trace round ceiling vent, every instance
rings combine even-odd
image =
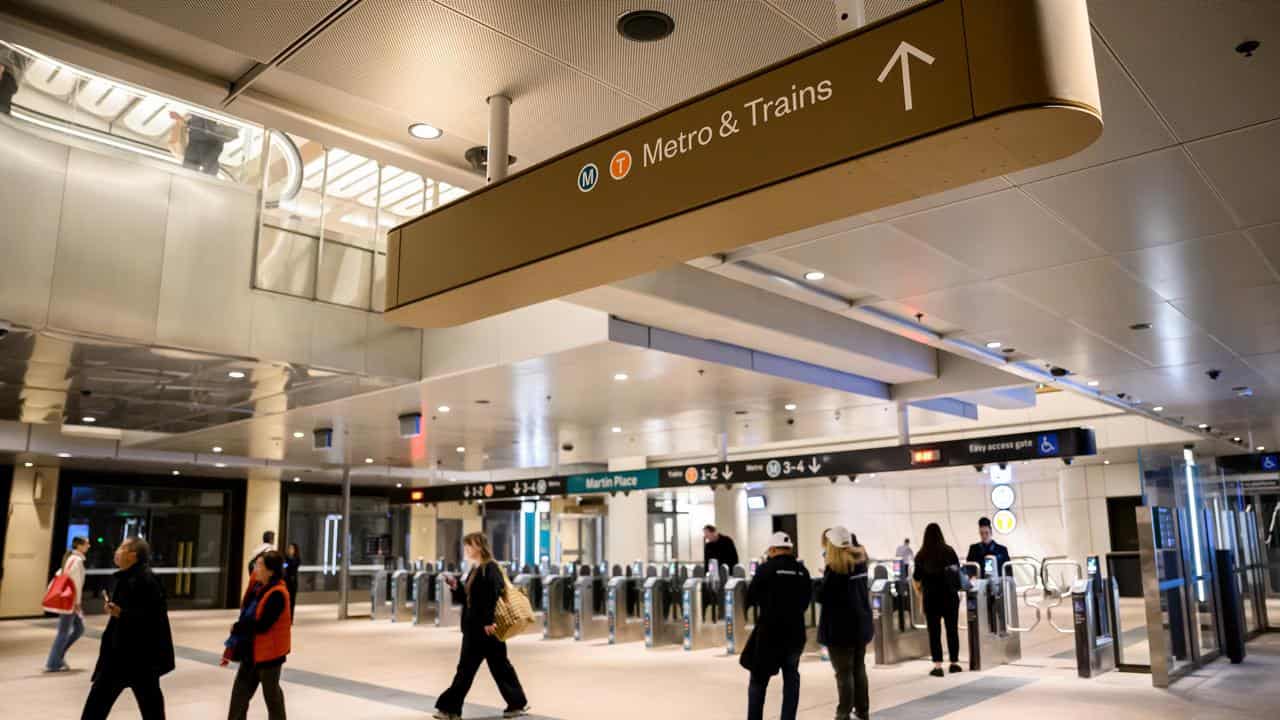
[[[674,30],[675,23],[672,17],[662,12],[654,10],[638,10],[625,13],[618,18],[617,25],[617,30],[624,38],[637,42],[651,42],[661,40],[671,35]]]

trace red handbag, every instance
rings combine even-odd
[[[73,613],[75,608],[76,591],[74,583],[66,571],[66,565],[63,570],[56,575],[50,583],[42,602],[42,608],[48,612],[63,615]]]

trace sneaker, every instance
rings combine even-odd
[[[941,668],[935,667],[930,671],[929,675],[935,677],[944,677],[945,674]]]
[[[515,718],[527,716],[530,711],[529,705],[522,708],[504,710],[503,714],[503,718]]]
[[[46,674],[69,672],[71,668],[65,663],[62,666],[56,669],[53,669],[46,667],[42,669],[42,672]]]
[[[963,670],[961,666],[956,663],[952,663],[949,668],[949,672],[953,674],[957,673],[961,673]]]

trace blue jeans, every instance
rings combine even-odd
[[[798,652],[784,659],[781,669],[783,684],[783,696],[780,720],[796,720],[800,694],[800,677],[798,668],[802,653]],[[748,720],[763,720],[764,705],[769,678],[752,673],[749,688]]]
[[[65,663],[65,656],[70,647],[84,634],[84,623],[79,614],[74,612],[60,616],[56,635],[46,663],[46,669],[50,671],[59,671]]]

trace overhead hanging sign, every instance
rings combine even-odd
[[[840,452],[781,456],[613,473],[582,474],[542,479],[490,483],[454,484],[404,490],[401,502],[481,501],[540,496],[569,495],[697,486],[719,486],[834,476],[853,476],[872,473],[924,469],[913,459],[922,452],[934,460],[927,466],[947,467],[1093,455],[1097,453],[1094,432],[1084,428],[1064,428],[1053,430],[903,446],[864,449]]]
[[[1100,135],[1101,123],[1086,0],[935,0],[817,47],[656,114],[473,193],[392,230],[388,237],[387,318],[403,324],[429,328],[455,325],[623,279],[681,262],[1063,157],[1086,147]]]

